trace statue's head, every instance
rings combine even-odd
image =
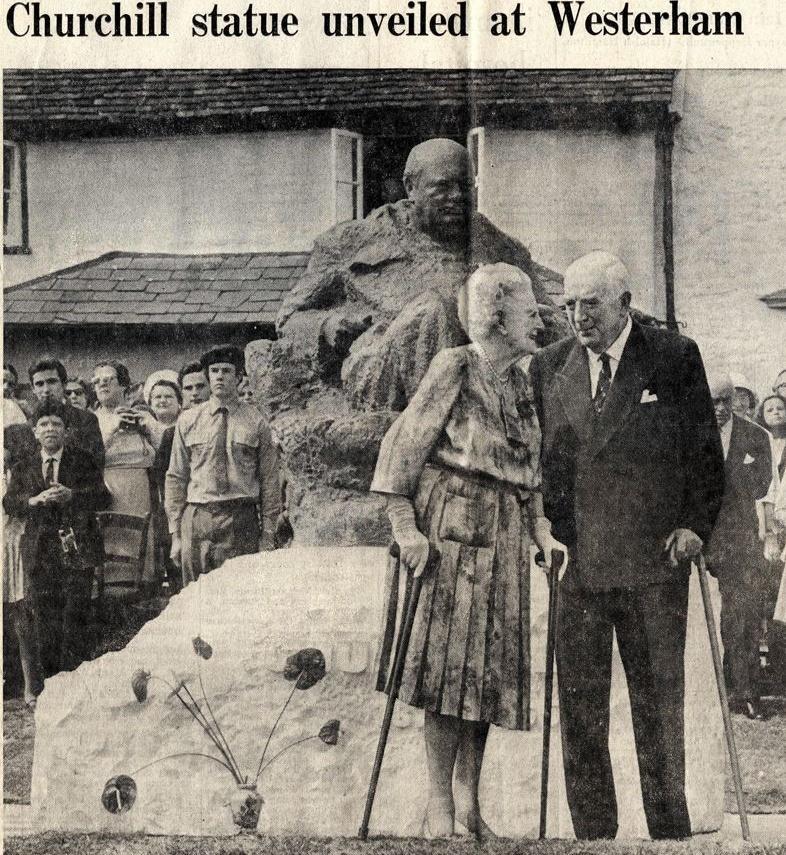
[[[405,166],[403,181],[409,199],[414,203],[416,222],[420,228],[440,240],[454,240],[465,233],[471,208],[471,168],[468,152],[463,146],[449,139],[435,138],[419,144],[411,150]]]

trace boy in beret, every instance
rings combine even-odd
[[[200,361],[210,387],[210,399],[181,413],[175,428],[170,461],[165,481],[165,507],[172,539],[171,558],[175,564],[181,566],[184,585],[220,565],[228,558],[274,548],[275,527],[281,511],[278,457],[268,423],[256,407],[239,399],[238,383],[245,373],[243,352],[237,347],[227,344],[214,346],[202,356]]]

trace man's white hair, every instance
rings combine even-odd
[[[510,293],[511,287],[524,285],[532,288],[531,278],[519,268],[509,264],[501,263],[480,265],[462,284],[457,295],[459,319],[471,342],[485,338],[494,331],[500,328],[504,320],[502,306],[505,297]]]
[[[707,379],[711,395],[713,399],[722,398],[732,398],[734,391],[734,384],[729,373],[725,367],[714,367],[707,370]]]
[[[585,285],[591,282],[603,286],[611,296],[618,297],[625,293],[630,293],[630,279],[628,271],[623,262],[615,255],[606,251],[596,250],[582,256],[570,264],[564,274],[564,282],[566,287],[575,284]]]

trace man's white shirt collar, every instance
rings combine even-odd
[[[42,461],[45,465],[50,459],[53,459],[59,464],[61,460],[64,448],[62,447],[56,452],[50,453],[41,448],[40,451]]]
[[[239,398],[234,398],[223,402],[214,396],[210,396],[208,404],[208,408],[211,415],[215,415],[220,408],[225,408],[229,414],[234,414],[239,408],[241,402]]]
[[[724,460],[728,457],[731,439],[733,424],[733,416],[731,416],[723,426],[719,430],[721,438]]]
[[[63,446],[57,452],[49,453],[42,448],[40,450],[42,465],[42,476],[46,479],[48,465],[48,461],[52,459],[55,461],[53,465],[53,480],[58,483],[59,477],[59,469],[61,464],[61,460],[63,452]]]
[[[613,380],[620,362],[622,354],[632,329],[632,322],[630,314],[623,329],[617,338],[604,352],[609,355],[611,378]],[[599,377],[602,366],[601,359],[601,354],[597,354],[585,347],[587,353],[591,384],[591,389],[592,397],[594,397],[596,392]]]

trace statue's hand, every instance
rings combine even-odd
[[[322,339],[332,351],[342,358],[347,355],[352,344],[361,334],[371,326],[372,319],[370,315],[361,318],[336,315],[332,315],[325,320],[322,329]]]

